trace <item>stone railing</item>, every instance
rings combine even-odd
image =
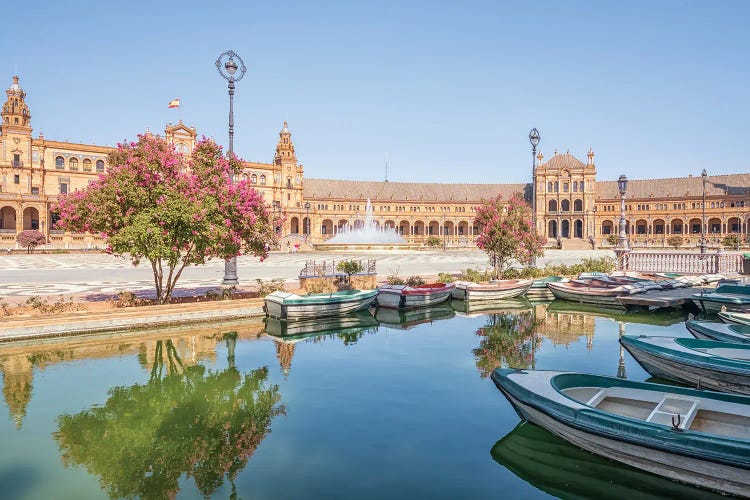
[[[742,273],[742,254],[736,253],[718,253],[712,254],[665,252],[629,252],[623,256],[623,266],[625,271],[652,272],[670,272],[696,274],[716,273],[725,274]]]
[[[299,275],[300,278],[309,277],[319,277],[343,275],[344,273],[337,271],[336,266],[338,262],[334,260],[326,261],[307,260]],[[376,259],[369,259],[365,261],[360,260],[363,270],[361,273],[356,273],[359,275],[376,275]]]

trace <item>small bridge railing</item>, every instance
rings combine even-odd
[[[670,272],[696,274],[716,273],[725,274],[738,274],[742,272],[742,254],[736,253],[719,253],[713,254],[665,252],[630,252],[623,255],[623,268],[627,271],[650,272]]]
[[[299,275],[300,278],[318,277],[344,275],[344,273],[335,269],[339,261],[333,260],[325,261],[307,260]],[[376,259],[367,259],[366,261],[360,260],[359,261],[362,265],[362,272],[356,274],[361,275],[376,275]]]

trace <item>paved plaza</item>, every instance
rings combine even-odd
[[[104,254],[13,254],[0,256],[0,297],[59,295],[113,294],[125,290],[135,291],[152,289],[154,285],[150,265],[145,261],[135,268],[129,260]],[[484,269],[489,266],[487,255],[477,250],[459,251],[405,251],[346,253],[318,252],[292,254],[274,252],[263,262],[253,257],[240,257],[237,261],[241,287],[253,286],[256,279],[268,280],[278,278],[288,280],[296,280],[307,259],[331,261],[351,258],[376,259],[378,274],[382,276],[396,274],[403,277],[413,275],[435,275],[439,272],[456,272],[467,268]],[[222,282],[224,261],[215,260],[204,266],[188,266],[178,284],[179,289],[213,288]],[[538,261],[540,266],[550,263],[575,263],[586,257],[614,256],[611,251],[568,251],[554,250]]]

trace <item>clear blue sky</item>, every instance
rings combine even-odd
[[[583,160],[589,145],[595,149],[599,179],[683,176],[706,168],[711,173],[750,172],[747,155],[750,34],[747,29],[750,1],[624,1],[446,2],[388,1],[178,2],[132,2],[11,2],[3,6],[4,29],[0,35],[0,81],[6,89],[16,68],[28,96],[35,136],[42,130],[47,138],[110,145],[150,128],[155,131],[180,118],[226,145],[228,100],[226,84],[213,65],[219,53],[232,48],[244,59],[249,71],[237,86],[235,151],[247,160],[271,161],[282,122],[287,119],[307,177],[383,180],[385,153],[389,153],[391,181],[524,182],[530,180],[531,155],[527,135],[532,126],[541,130],[543,154],[568,150]],[[181,98],[181,110],[167,110],[168,101]]]

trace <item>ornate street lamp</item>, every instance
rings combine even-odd
[[[530,132],[528,137],[532,148],[532,229],[536,235],[536,177],[535,173],[536,167],[536,151],[541,138],[537,129],[533,128]],[[536,267],[536,258],[535,256],[531,258],[530,267]]]
[[[701,173],[703,190],[702,197],[702,218],[700,250],[701,255],[706,253],[706,190],[707,172],[704,168]]]
[[[246,68],[240,57],[230,50],[221,54],[215,63],[220,75],[228,81],[229,104],[229,141],[228,156],[232,159],[233,153],[234,120],[233,111],[233,98],[235,91],[235,83],[243,78],[246,72]],[[222,285],[238,285],[239,283],[237,272],[237,262],[236,257],[233,257],[225,262],[225,271]],[[234,182],[234,175],[232,173],[231,182]]]
[[[447,251],[446,250],[446,232],[445,219],[446,207],[441,207],[442,217],[442,225],[441,230],[443,238],[443,252]]]
[[[627,190],[627,185],[628,181],[626,175],[620,175],[617,182],[621,200],[621,212],[619,224],[619,234],[616,252],[621,267],[624,271],[624,256],[629,250],[628,242],[626,232],[625,205],[625,198]]]

